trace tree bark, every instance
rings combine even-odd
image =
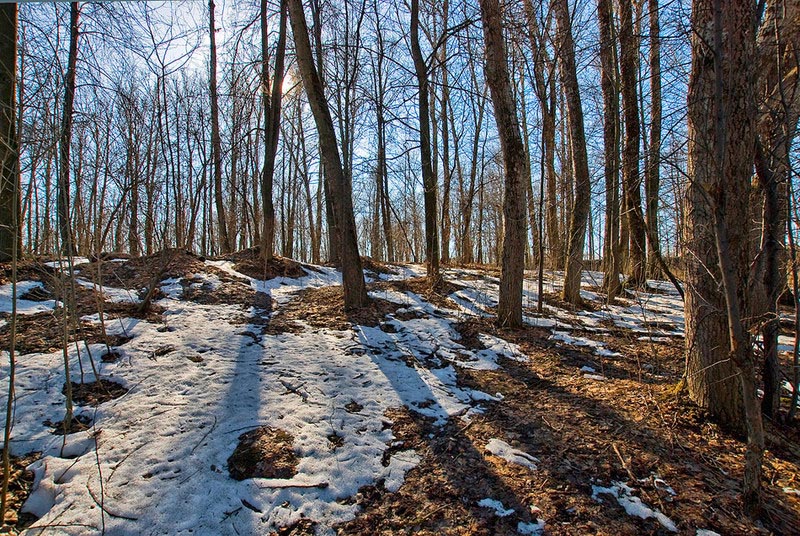
[[[65,89],[59,147],[59,170],[57,204],[57,215],[59,231],[61,242],[61,251],[66,254],[75,254],[75,246],[71,229],[70,216],[70,156],[76,80],[79,28],[80,6],[76,1],[70,4],[70,41],[68,57],[68,63],[65,80]]]
[[[410,27],[411,51],[417,80],[420,150],[424,195],[426,261],[427,275],[431,286],[436,286],[441,282],[437,209],[437,181],[432,168],[429,104],[428,99],[429,91],[428,66],[422,54],[419,41],[419,0],[411,0],[411,22]]]
[[[264,161],[261,174],[262,206],[264,221],[264,226],[262,234],[261,255],[265,261],[271,260],[274,254],[275,232],[275,214],[273,200],[273,179],[280,127],[282,92],[286,44],[287,20],[285,1],[280,1],[279,28],[278,40],[276,45],[275,62],[271,91],[267,92],[270,83],[269,74],[268,55],[267,0],[261,0],[262,73],[261,78],[263,97],[265,140]]]
[[[796,52],[800,46],[800,0],[774,0],[769,2],[757,39],[758,90],[760,101],[758,123],[759,141],[756,162],[758,185],[763,201],[761,220],[761,247],[754,264],[753,293],[759,297],[759,305],[754,314],[763,318],[762,330],[764,361],[762,372],[764,380],[764,413],[773,418],[777,416],[780,403],[780,369],[778,361],[778,344],[779,320],[777,302],[782,291],[786,286],[786,278],[781,276],[781,267],[785,260],[787,186],[790,182],[791,161],[790,152],[800,112],[800,94],[798,86],[798,61]]]
[[[333,123],[327,103],[324,96],[322,84],[314,64],[306,21],[301,0],[287,0],[289,14],[295,45],[295,51],[302,80],[317,127],[322,158],[326,173],[330,179],[334,195],[332,201],[337,205],[334,212],[339,218],[338,224],[341,230],[341,252],[344,298],[345,308],[349,310],[360,308],[368,303],[361,260],[359,254],[352,200],[352,187],[346,179],[341,162]]]
[[[744,425],[747,435],[743,492],[745,511],[751,515],[758,514],[764,437],[759,398],[756,391],[755,358],[749,334],[750,322],[748,277],[750,269],[749,220],[748,193],[756,151],[755,49],[755,9],[749,0],[729,0],[722,7],[722,0],[693,0],[692,27],[698,30],[692,38],[692,71],[689,84],[688,111],[689,126],[688,173],[691,181],[688,193],[689,210],[687,270],[687,370],[691,397],[699,399],[711,393],[710,399],[724,402],[718,409],[725,420],[738,416],[736,421],[725,423],[740,429]],[[738,378],[738,392],[729,380],[712,383],[721,370],[717,364],[726,361],[733,365],[729,379]]]
[[[726,15],[714,14],[718,0],[693,0],[693,27],[704,30],[692,38],[692,71],[688,96],[689,150],[688,170],[691,181],[686,196],[686,271],[687,289],[685,305],[686,324],[687,384],[690,399],[710,411],[725,427],[744,433],[745,413],[741,388],[741,372],[730,357],[725,297],[719,290],[719,258],[721,253],[717,251],[714,225],[715,209],[709,201],[709,192],[716,192],[727,230],[728,253],[739,281],[744,281],[749,267],[748,218],[749,185],[755,148],[753,127],[752,82],[748,80],[752,67],[752,28],[745,28],[752,19],[752,6],[745,0],[735,0],[725,9]],[[727,38],[723,40],[713,29],[715,20],[721,17]]]
[[[657,259],[661,256],[660,249],[660,234],[658,216],[660,181],[662,118],[661,64],[660,53],[660,29],[658,0],[648,0],[650,49],[649,53],[650,75],[651,111],[651,120],[649,142],[649,151],[645,173],[646,223],[647,228],[648,264],[648,272],[650,276],[656,278],[660,277],[660,267]]]
[[[17,4],[1,4],[0,9],[0,262],[8,262],[12,260],[15,251],[21,251],[21,238],[19,221],[20,203],[19,152],[16,119],[17,106],[16,97],[17,55]]]
[[[619,34],[622,107],[625,125],[625,135],[622,156],[622,170],[624,191],[627,202],[626,215],[630,232],[630,253],[628,271],[628,286],[639,287],[646,283],[646,235],[641,203],[641,192],[639,170],[640,119],[637,92],[637,83],[638,41],[635,37],[631,2],[620,2],[620,29]]]
[[[525,191],[524,185],[530,182],[530,171],[528,166],[514,97],[512,93],[506,50],[502,29],[502,13],[498,0],[480,0],[486,55],[486,79],[490,89],[501,146],[505,171],[505,190],[503,208],[504,224],[498,317],[498,325],[510,327],[522,327],[522,297],[526,228]]]
[[[214,0],[209,0],[210,64],[210,85],[212,141],[212,158],[214,178],[214,195],[219,237],[219,245],[221,253],[225,254],[230,253],[233,249],[228,232],[222,185],[222,155],[219,116],[218,91],[217,84],[217,52],[216,48],[215,7]]]
[[[604,258],[604,285],[609,301],[621,292],[619,276],[622,270],[621,255],[618,238],[619,234],[619,169],[620,117],[618,83],[616,72],[616,41],[613,30],[613,9],[611,0],[598,0],[598,19],[600,35],[601,87],[604,105],[604,125],[603,129],[604,149],[604,172],[606,195]]]
[[[583,257],[591,194],[583,116],[575,59],[575,47],[572,35],[571,22],[567,0],[556,0],[553,5],[557,24],[561,66],[560,72],[564,88],[568,115],[569,138],[572,157],[574,184],[574,198],[569,225],[565,280],[562,298],[569,303],[577,304],[581,303],[580,291],[581,273],[583,266]]]

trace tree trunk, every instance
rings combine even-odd
[[[763,197],[761,247],[754,264],[754,293],[761,298],[758,309],[753,312],[756,316],[763,315],[762,335],[764,347],[764,362],[762,372],[764,380],[764,414],[776,418],[780,405],[780,369],[778,361],[778,344],[779,320],[777,302],[787,280],[781,276],[781,267],[785,261],[787,186],[791,181],[791,159],[790,152],[800,112],[800,93],[798,89],[797,59],[796,52],[800,43],[800,34],[797,21],[800,4],[798,0],[769,2],[758,36],[758,78],[760,103],[758,126],[760,141],[757,147],[756,165],[759,188]]]
[[[422,55],[419,42],[419,0],[411,0],[411,26],[410,30],[411,50],[417,82],[420,147],[421,162],[424,196],[426,260],[427,274],[431,286],[437,286],[440,281],[440,270],[439,247],[437,212],[437,181],[434,175],[432,165],[430,133],[430,118],[428,98],[429,91],[428,66]]]
[[[57,214],[59,231],[61,242],[61,251],[66,254],[75,254],[75,247],[70,222],[70,158],[76,77],[78,46],[80,6],[76,1],[70,4],[70,40],[67,70],[65,80],[65,96],[64,100],[59,147],[59,169],[57,207]]]
[[[378,52],[375,62],[375,69],[374,73],[376,100],[377,154],[376,185],[379,197],[379,213],[383,226],[383,233],[386,246],[386,259],[390,262],[395,262],[395,248],[392,234],[391,211],[388,183],[388,168],[386,150],[386,94],[385,41],[381,26],[381,16],[379,12],[377,0],[373,0],[373,9],[375,13],[376,27],[375,27]]]
[[[755,11],[751,2],[744,0],[728,0],[723,10],[722,0],[693,0],[692,27],[698,29],[692,40],[692,65],[688,101],[688,172],[691,182],[688,195],[689,207],[688,244],[692,251],[687,257],[687,363],[692,398],[721,390],[726,405],[719,407],[722,418],[740,417],[729,424],[741,429],[744,424],[748,440],[745,462],[743,498],[746,513],[758,514],[764,438],[759,399],[756,391],[755,358],[749,334],[750,319],[748,278],[750,266],[748,193],[756,152],[755,49]],[[738,377],[739,391],[735,392],[729,381],[714,384],[706,371],[714,369],[717,376],[720,371],[716,364],[727,359],[733,366],[730,379]]]
[[[604,285],[609,301],[620,293],[621,289],[619,277],[621,270],[621,252],[618,246],[619,224],[619,170],[620,166],[619,155],[620,131],[618,81],[616,75],[616,41],[613,31],[613,9],[611,0],[598,0],[598,19],[600,35],[601,86],[604,105],[604,173],[606,193],[605,233],[604,250]]]
[[[219,246],[222,254],[230,253],[233,249],[228,233],[226,215],[223,196],[222,177],[222,155],[219,116],[219,111],[217,81],[217,60],[215,18],[215,5],[214,0],[209,0],[210,64],[210,85],[212,141],[212,153],[214,184],[214,195],[219,237]]]
[[[542,117],[542,158],[544,159],[545,175],[547,198],[546,209],[546,231],[548,247],[552,266],[557,269],[563,268],[564,253],[558,217],[556,191],[555,146],[556,123],[554,98],[555,94],[555,66],[548,54],[547,49],[544,45],[532,0],[524,0],[524,6],[527,22],[528,40],[532,50],[536,67],[534,70],[536,95],[539,101]]]
[[[19,222],[20,200],[19,154],[16,119],[17,104],[16,99],[17,55],[17,4],[1,4],[0,9],[0,262],[8,262],[12,260],[15,250],[20,251],[21,239]]]
[[[581,275],[591,192],[582,108],[576,69],[575,51],[567,0],[555,0],[554,9],[557,24],[561,66],[560,72],[564,88],[568,113],[569,137],[572,156],[574,183],[574,198],[569,225],[565,280],[562,296],[565,301],[575,304],[581,303],[580,291]]]
[[[628,285],[640,288],[646,281],[646,234],[642,212],[639,167],[640,120],[637,93],[637,83],[638,41],[635,37],[631,2],[620,2],[620,29],[619,34],[622,108],[625,124],[625,136],[622,157],[622,171],[624,191],[627,202],[627,217],[630,234],[631,245],[628,272]]]
[[[740,381],[741,372],[729,357],[728,320],[725,315],[725,296],[719,292],[719,253],[715,245],[714,208],[709,202],[708,192],[718,190],[728,229],[729,254],[740,281],[744,280],[749,265],[748,222],[748,192],[753,160],[753,150],[739,146],[754,141],[752,112],[746,104],[753,101],[748,78],[752,65],[752,46],[745,38],[753,29],[742,28],[751,20],[752,5],[744,0],[737,0],[725,9],[729,16],[715,15],[714,8],[719,0],[693,0],[693,28],[709,28],[704,34],[694,36],[692,42],[693,66],[689,89],[689,154],[688,169],[691,182],[686,195],[687,210],[685,226],[686,240],[687,290],[685,306],[686,322],[687,383],[690,399],[716,416],[723,425],[739,432],[744,432],[744,409]],[[719,17],[725,18],[725,31],[735,31],[725,41],[724,48],[716,43],[723,38],[711,32],[712,23]],[[742,150],[749,159],[744,161]]]
[[[500,288],[498,311],[498,325],[510,327],[522,327],[522,297],[526,228],[525,195],[524,185],[530,182],[530,172],[521,135],[515,100],[512,92],[502,28],[502,14],[498,0],[480,0],[486,53],[486,77],[491,93],[502,151],[505,170],[505,191],[503,207],[504,224]]]
[[[450,259],[451,222],[450,211],[452,176],[450,158],[450,134],[448,116],[451,112],[449,78],[447,62],[448,58],[448,42],[447,35],[449,20],[449,0],[443,0],[441,5],[442,13],[442,38],[438,56],[438,63],[442,73],[441,84],[440,116],[442,137],[442,171],[443,181],[441,219],[441,260],[442,264],[448,264]],[[453,139],[456,144],[453,157],[457,158],[457,140]],[[453,136],[457,135],[454,129]]]
[[[262,234],[261,255],[265,261],[271,260],[274,252],[275,228],[275,214],[273,202],[273,179],[280,127],[282,92],[284,73],[284,64],[286,45],[287,21],[285,1],[280,2],[279,28],[278,41],[276,46],[275,65],[271,90],[267,93],[269,85],[267,10],[268,4],[267,0],[261,0],[262,69],[261,78],[263,95],[265,143],[264,161],[261,176],[262,202],[262,209],[264,220],[264,226]]]
[[[657,278],[661,276],[657,258],[661,256],[660,249],[660,236],[658,216],[660,181],[662,113],[661,69],[660,50],[660,29],[658,0],[648,0],[650,49],[649,53],[650,75],[651,111],[651,121],[649,141],[649,151],[645,173],[646,220],[648,239],[648,271],[651,277]]]
[[[345,309],[354,309],[362,307],[368,303],[361,260],[359,254],[352,200],[352,187],[345,178],[339,154],[333,123],[327,103],[324,96],[322,84],[314,64],[305,17],[301,0],[287,0],[290,21],[294,38],[296,55],[299,69],[317,127],[322,158],[326,174],[330,177],[334,195],[332,201],[336,204],[335,213],[338,217],[341,231],[341,254]]]

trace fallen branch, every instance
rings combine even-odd
[[[294,483],[290,481],[278,481],[280,482],[267,483],[264,485],[259,485],[259,488],[287,489],[288,488],[301,488],[310,489],[314,488],[321,489],[326,489],[330,486],[328,482],[309,483]]]
[[[611,443],[614,451],[618,457],[622,465],[632,482],[637,482],[638,480],[632,471],[630,467],[629,462],[625,460],[616,444],[617,443]]]
[[[193,454],[195,451],[215,429],[217,425],[217,420],[216,416],[213,416],[214,421],[213,424],[209,430],[205,433],[197,444],[191,449],[190,454]]]

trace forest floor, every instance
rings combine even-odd
[[[698,535],[800,534],[800,431],[797,426],[767,423],[763,516],[756,523],[744,516],[738,501],[745,443],[720,429],[676,390],[683,372],[683,303],[668,283],[651,281],[647,292],[632,292],[608,305],[598,291],[603,275],[586,271],[582,291],[587,307],[576,311],[557,300],[561,273],[546,273],[543,312],[537,315],[537,283],[533,274],[524,282],[525,330],[497,329],[492,320],[498,297],[498,271],[482,267],[448,268],[443,287],[434,293],[425,283],[422,267],[366,263],[371,306],[350,316],[343,313],[340,273],[279,258],[265,267],[252,249],[215,261],[173,250],[137,259],[76,260],[73,269],[60,262],[24,262],[17,273],[16,386],[11,452],[15,457],[7,524],[28,534],[279,534],[438,535],[573,534],[683,534]],[[8,396],[11,297],[10,268],[0,271],[0,401]],[[65,355],[69,360],[76,416],[64,434]],[[786,370],[793,332],[779,339]],[[64,330],[63,295],[77,313]]]

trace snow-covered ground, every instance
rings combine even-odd
[[[127,318],[106,322],[111,334],[125,334],[133,339],[117,350],[122,357],[114,363],[101,362],[102,345],[69,348],[73,381],[93,381],[87,361],[93,358],[100,377],[121,382],[129,392],[96,408],[78,408],[95,423],[89,430],[64,437],[54,435],[43,422],[63,419],[63,357],[61,352],[18,356],[17,393],[11,449],[16,455],[39,450],[44,456],[32,466],[36,476],[34,491],[24,508],[40,517],[28,533],[39,534],[39,527],[49,527],[46,533],[85,534],[104,529],[110,534],[262,534],[306,517],[318,522],[318,533],[329,533],[334,524],[353,518],[359,508],[349,500],[360,487],[382,481],[389,492],[398,490],[406,472],[421,461],[416,452],[397,444],[385,411],[403,406],[442,423],[454,416],[465,420],[503,399],[503,393],[486,393],[458,387],[455,366],[487,371],[501,366],[498,358],[527,359],[515,345],[487,334],[478,335],[486,349],[465,349],[453,324],[468,317],[487,315],[498,299],[498,280],[473,270],[447,270],[446,278],[465,287],[452,295],[456,310],[437,308],[413,293],[382,289],[371,294],[402,305],[403,321],[390,314],[379,327],[356,326],[348,331],[309,328],[297,333],[262,335],[263,319],[275,314],[239,305],[203,305],[181,299],[182,287],[177,279],[161,282],[166,297],[157,303],[165,309],[162,324]],[[586,331],[602,333],[604,320],[655,338],[683,335],[682,302],[667,288],[660,294],[639,293],[628,296],[628,305],[604,306],[597,312],[573,312],[547,305],[547,317],[535,316],[536,281],[525,282],[526,319],[531,325],[552,328],[553,338],[564,344],[588,346],[599,356],[615,355],[601,343],[585,336]],[[262,426],[276,427],[292,435],[298,464],[294,478],[233,480],[226,466],[241,434]],[[324,266],[300,279],[280,278],[262,282],[240,274],[226,261],[206,262],[249,283],[255,290],[269,294],[281,309],[298,290],[340,284],[340,274]],[[612,494],[631,515],[655,517],[669,531],[671,520],[637,501],[622,484],[611,483],[609,487],[596,486],[596,497]],[[535,472],[537,459],[495,437],[485,447],[486,452]],[[602,298],[589,288],[602,283],[602,274],[585,273],[584,298],[602,303]],[[539,534],[547,520],[518,524],[519,534]],[[133,300],[133,290],[105,288],[109,300]],[[381,280],[421,276],[421,266],[411,266]],[[490,496],[481,504],[502,516],[511,512]],[[19,310],[52,309],[54,303],[18,302]],[[6,311],[11,290],[0,286],[0,311]],[[198,275],[212,289],[222,283],[210,273]],[[0,375],[0,399],[6,398],[7,365]],[[549,274],[546,291],[558,290],[558,274]],[[381,459],[391,446],[394,453],[385,466]],[[332,445],[330,436],[342,438],[341,446]],[[30,287],[36,283],[22,282],[17,289]],[[583,336],[569,334],[579,328]]]
[[[0,286],[0,313],[11,313],[13,304],[12,296],[16,295],[17,300],[16,307],[17,314],[25,315],[34,314],[42,312],[52,311],[56,305],[54,300],[37,301],[22,299],[21,297],[32,291],[44,288],[42,283],[37,281],[21,281],[17,283],[15,291],[12,289],[13,285],[11,283]]]

